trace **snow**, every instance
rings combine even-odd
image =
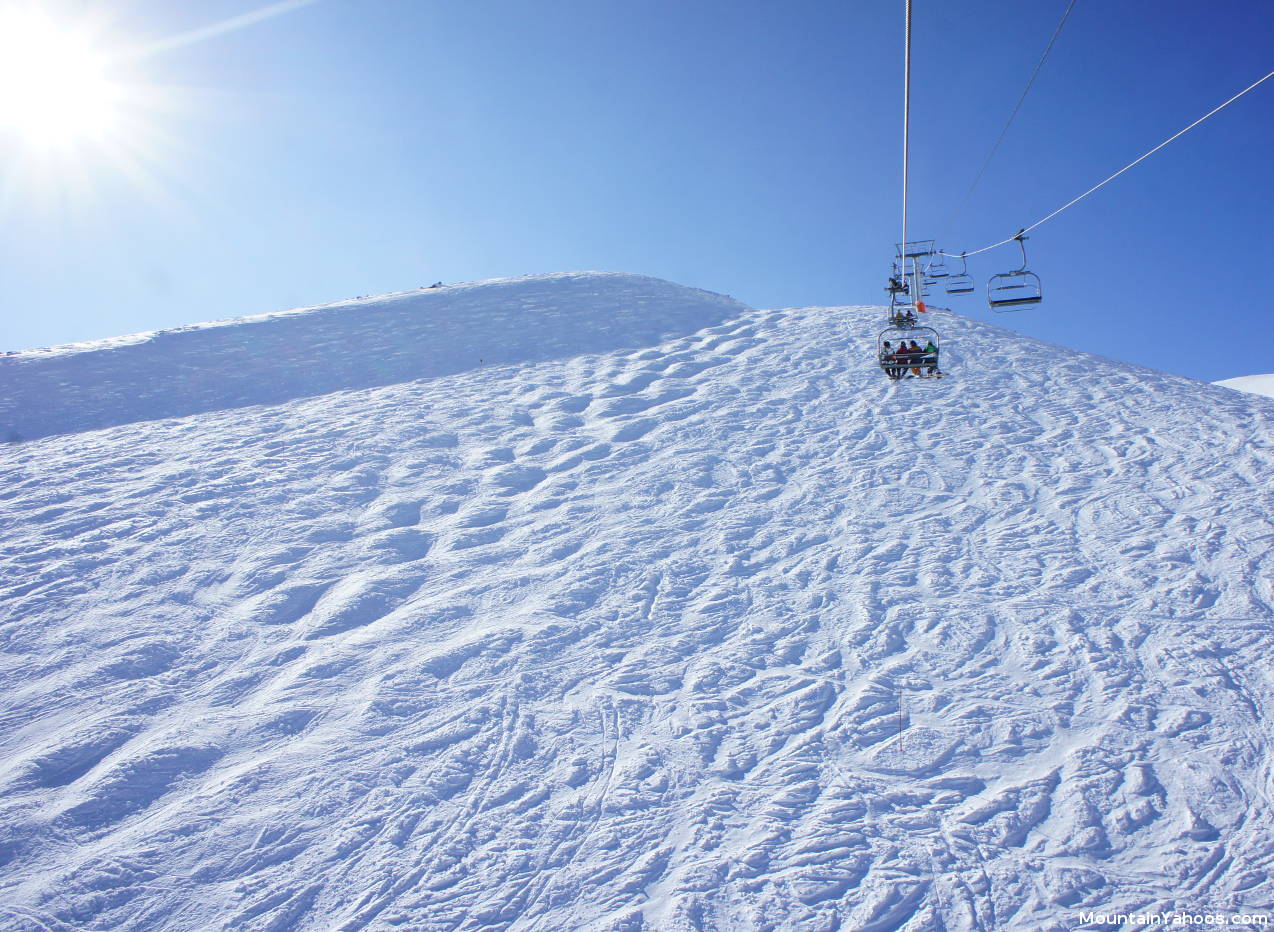
[[[1082,911],[1263,913],[1274,899],[1269,722],[1274,686],[1265,661],[1274,648],[1271,408],[1265,399],[1052,346],[938,310],[950,378],[891,383],[871,364],[880,308],[749,309],[721,297],[635,276],[580,273],[473,285],[6,359],[6,425],[31,440],[0,446],[0,683],[0,914],[11,929],[279,930],[1074,929]]]
[[[1264,374],[1239,377],[1219,381],[1213,384],[1220,385],[1237,390],[1274,398],[1274,374]]]
[[[596,273],[529,276],[404,293],[99,341],[10,354],[0,357],[0,440],[24,439],[266,403],[451,374],[482,365],[528,363],[565,356],[641,347],[720,322],[744,307],[733,300],[646,277]]]

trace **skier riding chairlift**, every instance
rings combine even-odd
[[[944,374],[939,370],[940,350],[940,341],[937,331],[930,327],[908,326],[903,325],[891,327],[878,336],[878,361],[885,374],[894,380],[916,377],[921,378],[940,377]],[[922,349],[921,339],[926,342]]]

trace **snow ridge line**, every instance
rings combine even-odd
[[[503,279],[420,291],[0,357],[0,441],[9,442],[289,400],[439,377],[486,366],[521,364],[643,347],[717,324],[748,309],[731,298],[642,276],[597,271]]]

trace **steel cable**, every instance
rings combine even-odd
[[[982,253],[1014,241],[1018,237],[1042,225],[1104,186],[1214,115],[1274,76],[1272,71],[1212,110],[1145,153],[1116,172],[1044,217],[1025,227],[1012,236],[988,246],[958,254],[942,252],[940,254],[951,257],[972,256]]]
[[[951,218],[944,226],[952,226],[961,214],[997,152],[1013,122],[1058,38],[1077,0],[1070,1],[1050,40],[1009,117],[976,176]]]

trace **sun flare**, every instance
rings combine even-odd
[[[96,47],[90,35],[60,26],[33,11],[21,10],[0,14],[0,132],[30,146],[49,147],[103,139],[115,128],[122,100],[122,89],[110,79],[106,56]]]
[[[148,35],[141,16],[124,16],[121,3],[60,2],[56,0],[0,0],[0,221],[14,205],[30,201],[60,218],[88,216],[98,203],[126,187],[156,204],[182,211],[186,206],[176,188],[190,185],[208,150],[191,144],[191,138],[205,139],[214,128],[207,118],[223,110],[230,96],[155,80],[165,67],[154,62],[160,56],[176,57],[185,49],[312,5],[319,0],[279,0],[230,18],[167,35]],[[181,72],[180,62],[166,66]]]

